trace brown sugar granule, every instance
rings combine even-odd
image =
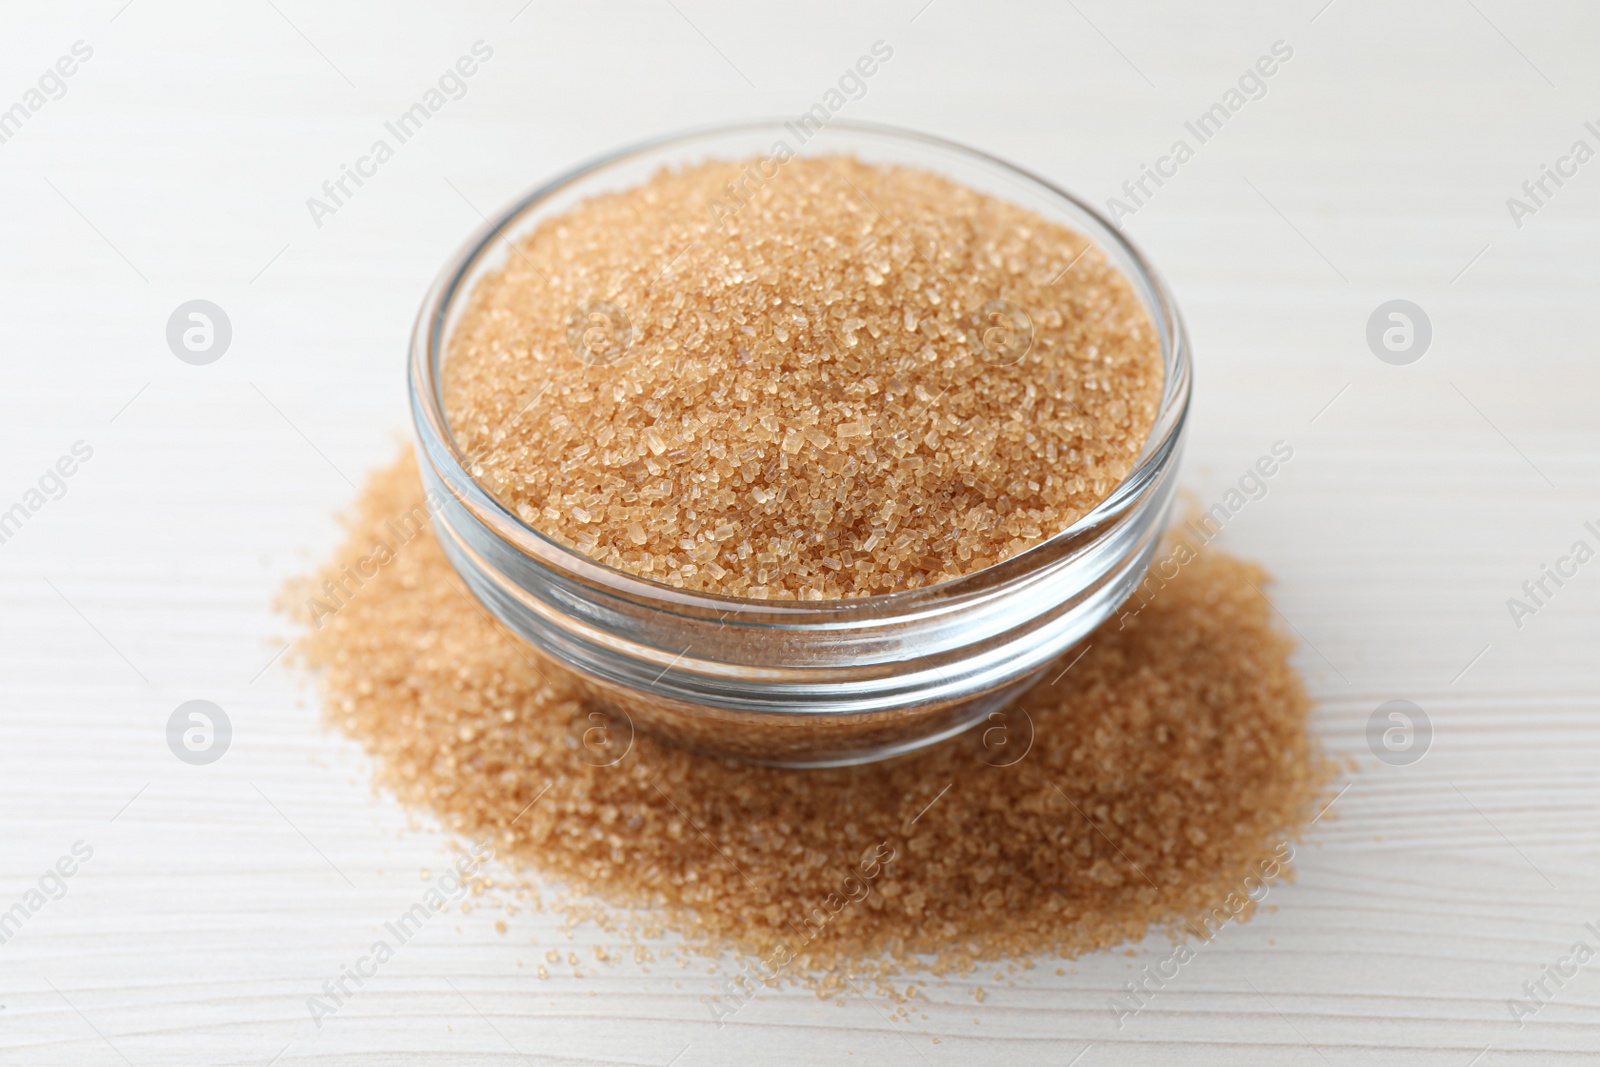
[[[532,527],[610,566],[677,586],[738,596],[831,599],[916,587],[980,570],[1060,533],[1102,501],[1130,470],[1157,415],[1164,374],[1157,333],[1128,281],[1086,237],[1028,210],[923,170],[825,156],[792,159],[736,213],[708,209],[746,165],[722,161],[658,172],[643,186],[596,196],[540,224],[473,290],[444,358],[441,391],[450,423],[473,476]]]
[[[592,766],[580,738],[596,722],[567,673],[494,624],[452,570],[429,532],[404,545],[297,647],[319,674],[328,716],[374,755],[380,782],[472,840],[489,840],[503,863],[654,922],[701,946],[753,954],[781,973],[840,974],[845,966],[962,968],[978,960],[1081,953],[1137,939],[1154,928],[1207,935],[1229,917],[1249,917],[1260,884],[1285,876],[1287,844],[1313,814],[1331,770],[1308,735],[1308,696],[1288,660],[1291,648],[1257,589],[1265,577],[1256,567],[1205,549],[1121,628],[1115,618],[1093,634],[1077,663],[1065,659],[1005,714],[1008,747],[995,745],[996,719],[953,741],[884,763],[833,770],[789,770],[736,764],[667,746],[640,732],[614,766]],[[315,582],[372,553],[387,521],[421,502],[415,464],[409,458],[372,479],[361,500],[348,544]]]

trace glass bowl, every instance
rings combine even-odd
[[[774,121],[724,126],[665,137],[609,154],[538,186],[493,215],[447,263],[423,302],[412,336],[409,381],[419,460],[438,539],[470,591],[510,630],[575,676],[618,733],[638,728],[712,754],[789,766],[832,766],[880,759],[950,737],[1002,707],[1113,613],[1139,584],[1161,539],[1174,489],[1191,388],[1189,343],[1173,296],[1142,254],[1089,204],[995,157],[926,134],[837,120],[817,130]],[[885,595],[822,601],[744,599],[680,589],[603,565],[533,529],[471,477],[442,405],[439,371],[460,313],[477,281],[503,264],[512,243],[541,221],[596,193],[640,184],[662,166],[774,156],[779,141],[795,154],[850,153],[862,160],[923,167],[1066,224],[1094,242],[1129,279],[1158,334],[1166,375],[1158,416],[1135,466],[1107,498],[1070,528],[1003,562],[955,580]]]

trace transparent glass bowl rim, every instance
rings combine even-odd
[[[1099,232],[1083,234],[1097,244],[1110,244],[1131,272],[1130,281],[1151,299],[1143,301],[1159,337],[1166,375],[1157,416],[1138,460],[1109,495],[1073,525],[1014,557],[955,579],[906,590],[834,600],[756,599],[679,588],[601,563],[531,527],[472,477],[452,432],[439,388],[446,328],[456,300],[471,297],[465,281],[503,231],[555,194],[609,167],[666,148],[727,135],[782,129],[782,119],[764,119],[704,126],[639,141],[591,159],[531,189],[485,220],[448,261],[421,305],[412,334],[408,383],[414,422],[428,459],[450,491],[506,542],[526,556],[562,570],[626,599],[700,612],[738,612],[742,617],[768,616],[772,624],[811,627],[869,616],[879,620],[916,612],[926,606],[986,591],[1056,560],[1064,546],[1080,543],[1090,531],[1111,521],[1171,459],[1182,437],[1191,391],[1191,365],[1187,333],[1170,288],[1142,251],[1095,207],[1044,178],[997,156],[935,135],[884,124],[845,120],[830,121],[825,130],[910,143],[957,155],[1005,174],[1064,202],[1093,222]]]

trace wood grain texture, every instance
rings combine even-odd
[[[774,9],[725,3],[375,5],[88,0],[0,12],[0,107],[9,107],[78,39],[94,54],[0,150],[1,510],[81,439],[94,456],[0,551],[0,910],[81,840],[94,856],[0,950],[0,1062],[20,1064],[1082,1064],[1568,1064],[1600,1059],[1600,962],[1585,968],[1519,1029],[1505,1003],[1600,922],[1600,687],[1595,678],[1600,562],[1589,564],[1518,630],[1505,602],[1600,518],[1600,387],[1592,309],[1600,269],[1600,161],[1587,164],[1518,229],[1504,203],[1600,119],[1593,7],[1471,2],[979,5],[963,0]],[[362,757],[321,722],[278,656],[288,629],[270,605],[281,582],[329,549],[354,483],[405,439],[402,354],[418,299],[444,257],[486,213],[526,186],[615,144],[700,122],[805,110],[878,38],[896,50],[850,115],[926,129],[995,151],[1101,202],[1158,155],[1278,39],[1294,58],[1126,224],[1173,282],[1195,338],[1199,376],[1185,482],[1207,504],[1280,438],[1296,457],[1226,530],[1224,543],[1275,571],[1274,602],[1297,631],[1325,745],[1355,758],[1348,789],[1299,851],[1298,876],[1252,924],[1228,928],[1123,1027],[1107,1005],[1116,988],[1170,951],[1163,940],[1024,972],[930,982],[908,1018],[861,995],[834,1004],[793,989],[759,997],[722,1030],[710,1023],[704,967],[622,965],[534,977],[549,947],[591,958],[604,935],[521,912],[501,935],[489,910],[437,918],[320,1030],[304,1003],[420,893],[419,869],[443,865],[444,839],[371,791]],[[479,38],[496,50],[468,87],[335,215],[314,226],[304,202]],[[1379,363],[1362,336],[1371,310],[1397,296],[1422,304],[1435,328],[1432,349],[1408,368]],[[171,310],[197,296],[224,306],[235,328],[231,350],[210,367],[180,364],[163,341]],[[1380,702],[1400,697],[1425,707],[1436,735],[1421,763],[1386,767],[1367,750],[1366,721]],[[166,748],[167,715],[193,697],[227,708],[235,740],[220,763],[185,767]]]

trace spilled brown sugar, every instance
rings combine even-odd
[[[300,638],[299,653],[318,673],[329,719],[373,754],[380,781],[409,805],[435,814],[467,838],[491,842],[500,861],[595,900],[601,913],[648,915],[704,949],[747,952],[768,971],[836,988],[843,970],[962,969],[979,960],[1082,954],[1164,929],[1207,935],[1229,917],[1249,917],[1251,890],[1285,873],[1283,842],[1304,829],[1331,770],[1308,736],[1308,697],[1288,659],[1291,647],[1258,591],[1259,568],[1204,549],[1122,629],[1115,618],[1090,637],[1081,659],[1065,660],[1006,714],[999,748],[991,728],[890,762],[845,769],[796,771],[736,764],[669,747],[639,733],[619,760],[600,767],[584,742],[595,721],[568,673],[505,631],[470,597],[428,530],[394,551],[339,611]],[[347,542],[314,585],[391,539],[384,524],[421,506],[416,463],[408,458],[371,479],[360,500]]]
[[[920,169],[824,156],[792,159],[736,213],[708,211],[746,164],[721,161],[659,172],[641,186],[597,196],[541,223],[472,291],[445,354],[441,386],[446,412],[473,476],[532,527],[612,567],[678,586],[737,596],[830,599],[917,587],[978,571],[1060,533],[1102,501],[1130,470],[1156,418],[1164,382],[1159,338],[1127,278],[1082,235],[1028,210]]]

